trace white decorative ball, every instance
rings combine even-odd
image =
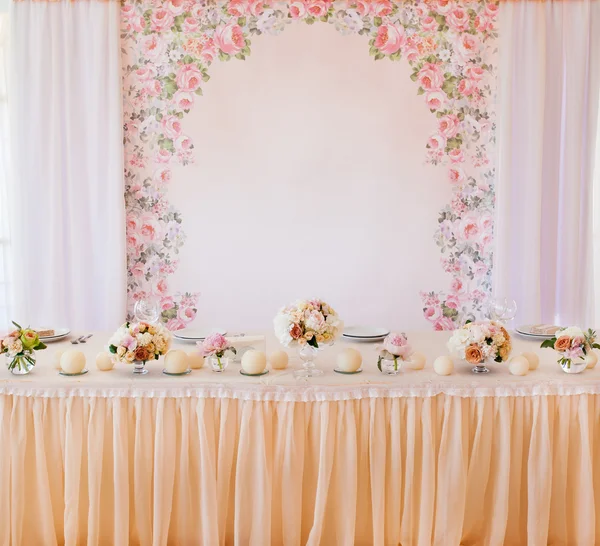
[[[527,375],[530,369],[530,361],[524,356],[520,355],[512,358],[509,363],[509,370],[511,374],[518,376],[522,376]]]
[[[589,351],[585,358],[585,360],[587,364],[587,368],[590,369],[595,367],[598,361],[598,356],[596,352],[597,351],[592,350],[590,351]]]
[[[60,364],[61,368],[65,373],[74,374],[80,373],[85,369],[86,359],[84,353],[78,350],[70,349],[63,352],[60,359]]]
[[[530,352],[524,352],[520,354],[527,359],[529,363],[529,369],[532,370],[536,370],[539,366],[540,361],[539,357],[536,353]]]
[[[403,362],[403,367],[415,370],[422,370],[425,366],[426,362],[426,358],[424,354],[420,352],[414,352],[411,357],[407,360]]]
[[[197,351],[193,351],[188,353],[188,357],[190,368],[195,369],[201,369],[204,365],[205,361],[203,356]]]
[[[433,364],[434,371],[439,375],[445,376],[449,375],[453,372],[454,366],[453,362],[451,358],[447,356],[441,356],[436,358]]]
[[[346,348],[337,355],[337,368],[342,371],[349,372],[354,372],[358,370],[361,366],[362,362],[362,358],[361,353],[357,350],[353,348]]]
[[[53,367],[58,370],[62,369],[61,368],[61,358],[62,354],[66,351],[64,349],[60,349],[55,351],[53,358]]]
[[[269,361],[272,368],[276,370],[281,370],[287,368],[289,360],[288,354],[284,351],[278,350],[271,353],[269,357]]]
[[[242,368],[246,373],[251,374],[259,374],[263,372],[266,368],[267,360],[265,353],[263,351],[253,350],[247,350],[243,355],[241,360],[241,364]]]
[[[189,368],[189,358],[186,352],[182,350],[170,350],[165,356],[165,360],[164,362],[166,371],[173,374],[186,372]]]
[[[96,365],[99,370],[104,371],[108,371],[113,369],[115,364],[114,360],[110,354],[106,352],[99,352],[96,357]]]

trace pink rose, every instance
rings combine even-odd
[[[430,109],[434,111],[440,109],[443,105],[447,97],[443,92],[439,91],[434,91],[426,94],[425,98],[427,105]]]
[[[180,119],[176,116],[172,115],[167,115],[162,118],[162,125],[164,133],[169,138],[173,139],[177,137],[181,134],[181,123]]]
[[[192,17],[186,17],[181,26],[184,33],[192,33],[198,31],[200,25],[198,20]]]
[[[151,96],[159,96],[162,92],[162,85],[160,81],[158,80],[153,80],[146,82],[146,83],[144,87],[145,91]]]
[[[451,0],[437,0],[437,2],[435,8],[437,12],[443,15],[445,15],[449,13],[454,7],[454,5]]]
[[[446,308],[447,307],[448,307],[452,309],[458,309],[460,305],[460,301],[458,297],[455,295],[448,295],[445,301]]]
[[[168,8],[169,12],[176,16],[181,14],[186,11],[186,4],[185,0],[167,0],[166,7]]]
[[[234,55],[241,51],[245,46],[246,44],[242,29],[239,25],[231,23],[228,24],[215,29],[213,40],[216,46],[224,53],[230,55]]]
[[[447,138],[451,138],[455,136],[458,132],[460,124],[459,118],[454,114],[449,114],[439,119],[438,125],[440,133]]]
[[[469,15],[467,11],[461,7],[456,7],[450,11],[446,17],[446,21],[449,27],[453,30],[457,32],[461,32],[468,29],[469,25]]]
[[[174,331],[182,329],[186,327],[186,325],[181,319],[177,318],[173,318],[168,321],[166,325],[167,329],[171,331]]]
[[[132,4],[124,4],[121,8],[121,14],[123,18],[129,18],[135,15],[136,11],[135,6]]]
[[[390,24],[380,25],[375,41],[375,47],[385,54],[390,55],[400,50],[402,46],[406,43],[406,36],[404,27]]]
[[[451,290],[456,294],[459,294],[464,292],[464,284],[463,282],[460,278],[456,277],[452,280],[451,286]]]
[[[263,5],[268,2],[263,1],[265,0],[251,0],[248,5],[248,10],[250,14],[256,17],[258,17],[264,12],[264,8]]]
[[[447,142],[445,136],[441,134],[435,134],[429,137],[427,146],[434,150],[444,150],[446,146]]]
[[[134,73],[137,78],[140,82],[145,82],[150,81],[155,79],[156,75],[156,70],[151,65],[147,65],[137,69]]]
[[[179,90],[173,95],[173,100],[179,109],[184,110],[190,110],[193,105],[194,101],[194,94],[190,92],[186,91]]]
[[[175,148],[179,150],[187,150],[191,149],[193,144],[191,139],[187,136],[183,135],[179,136],[174,142]]]
[[[164,295],[167,293],[168,289],[167,283],[165,279],[161,279],[156,282],[156,283],[154,287],[154,293],[160,295]]]
[[[476,82],[467,78],[461,79],[457,87],[457,88],[460,93],[465,96],[469,96],[473,94],[477,89]]]
[[[403,54],[406,59],[410,62],[414,62],[418,60],[421,54],[417,46],[411,40],[410,44],[407,40],[407,43],[403,49]]]
[[[131,272],[134,277],[139,278],[143,277],[145,274],[145,267],[143,263],[137,262],[130,270]]]
[[[437,321],[442,315],[441,307],[435,306],[425,307],[424,314],[425,318],[430,321],[433,322]]]
[[[176,77],[176,83],[179,90],[190,92],[197,90],[200,86],[202,81],[202,73],[195,64],[185,64],[178,70]]]
[[[235,17],[240,17],[246,14],[246,4],[245,0],[230,0],[227,9],[229,14]]]
[[[192,6],[190,10],[191,16],[192,16],[197,19],[201,19],[204,13],[205,9],[203,5],[199,3],[197,3]]]
[[[439,91],[444,83],[444,77],[438,64],[430,63],[425,63],[417,75],[421,87],[427,91]]]
[[[442,317],[436,321],[434,325],[434,331],[450,331],[455,329],[456,327],[452,320],[448,317]]]
[[[159,38],[160,34],[150,34],[147,36],[143,37],[140,39],[142,50],[144,56],[150,59],[155,59],[161,56],[164,50],[165,46],[164,42]]]
[[[478,240],[481,233],[481,230],[478,219],[475,215],[469,214],[464,217],[461,221],[459,226],[458,235],[459,239],[466,241],[474,241]]]
[[[155,157],[155,161],[159,163],[168,163],[171,161],[172,155],[170,151],[165,149],[160,148],[156,153]]]
[[[357,10],[357,11],[361,17],[364,17],[370,13],[371,8],[372,4],[370,0],[359,0],[356,2]]]
[[[190,307],[182,307],[180,306],[177,314],[178,318],[185,322],[190,322],[194,319],[196,315],[196,311],[194,308]]]
[[[174,307],[174,302],[173,297],[169,296],[161,298],[160,302],[161,310],[164,311],[168,310]]]
[[[316,18],[322,17],[327,13],[328,9],[326,4],[322,1],[311,1],[307,6],[307,10],[310,15]]]
[[[459,163],[463,162],[465,158],[463,152],[460,148],[456,148],[449,151],[448,155],[452,163]]]
[[[393,355],[399,357],[404,360],[405,359],[412,354],[412,349],[408,343],[407,337],[403,334],[391,333],[384,339],[383,348],[388,352]]]
[[[202,355],[206,357],[209,356],[222,354],[228,347],[229,349],[229,344],[225,337],[219,333],[215,333],[210,335],[203,341],[197,344],[199,348]]]
[[[148,241],[152,241],[156,240],[160,238],[160,231],[158,227],[156,217],[152,214],[148,213],[144,213],[140,218],[140,233],[143,238]]]
[[[476,263],[475,263],[472,269],[475,277],[481,277],[485,275],[487,273],[488,269],[484,262],[478,262]]]
[[[174,18],[171,12],[163,8],[154,11],[150,17],[151,29],[157,32],[162,32],[166,31],[170,29],[174,23]]]
[[[375,0],[372,4],[371,8],[373,15],[381,17],[386,17],[391,14],[393,7],[392,3],[388,0]]]
[[[449,169],[449,178],[451,183],[454,184],[460,184],[464,181],[466,177],[464,171],[459,167],[454,166]]]
[[[499,9],[499,4],[496,2],[488,2],[487,1],[485,10],[487,15],[491,17],[492,19],[495,18],[498,13]]]
[[[153,178],[154,182],[160,186],[168,184],[171,180],[171,169],[164,167],[155,171]]]
[[[566,359],[574,360],[579,359],[583,359],[585,355],[584,356],[583,349],[579,346],[577,347],[572,348],[564,350],[562,357]]]
[[[476,16],[474,22],[476,30],[481,33],[492,30],[493,28],[493,24],[492,19],[482,13],[481,15]]]
[[[475,81],[479,81],[483,79],[485,73],[484,69],[480,66],[474,63],[468,63],[465,68],[463,74],[468,78]]]
[[[306,8],[304,3],[296,1],[289,4],[289,10],[291,18],[295,19],[299,19],[304,17],[307,13]]]
[[[434,18],[430,16],[427,16],[421,20],[421,29],[425,31],[436,31],[438,28],[438,23]]]
[[[455,46],[457,51],[464,59],[468,59],[473,58],[477,56],[480,50],[480,43],[478,38],[474,35],[466,33],[464,33],[459,36]]]
[[[142,16],[137,16],[130,19],[131,28],[136,32],[140,33],[144,31],[146,27],[146,21],[144,17]]]
[[[211,39],[204,44],[201,54],[201,59],[205,62],[209,64],[213,61],[217,53],[215,48],[214,43]]]

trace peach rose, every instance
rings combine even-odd
[[[135,351],[135,359],[139,361],[144,361],[144,362],[150,359],[151,355],[150,351],[145,347],[139,346]]]
[[[196,90],[200,87],[202,79],[202,73],[195,64],[184,64],[179,70],[176,76],[176,83],[178,88],[183,91],[192,92]]]
[[[302,335],[302,331],[301,327],[297,324],[294,324],[289,333],[293,339],[299,339]]]
[[[400,50],[400,49],[406,42],[406,35],[404,27],[390,24],[386,24],[379,27],[377,36],[374,45],[384,54],[390,55]]]
[[[215,31],[213,40],[215,45],[224,53],[230,55],[234,55],[241,51],[245,46],[246,42],[241,28],[238,24],[229,23],[229,24],[219,27]]]
[[[571,344],[571,340],[569,336],[560,336],[556,341],[554,345],[554,349],[560,352],[564,352],[565,350],[570,348]]]
[[[444,77],[438,64],[430,63],[425,63],[417,75],[421,87],[427,91],[439,91],[444,83]]]
[[[472,364],[476,364],[481,363],[483,359],[483,355],[481,349],[476,345],[471,345],[465,349],[465,360]]]

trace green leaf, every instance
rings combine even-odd
[[[171,98],[174,94],[177,89],[177,85],[174,81],[170,80],[166,80],[164,83],[164,92],[166,93],[167,97],[167,98]]]
[[[421,87],[419,87],[417,93],[417,95],[423,95],[425,92],[423,88]]]
[[[22,330],[22,327],[15,322],[13,321],[11,321],[14,326],[19,330]]]
[[[314,17],[307,17],[305,20],[306,24],[311,25],[315,23],[315,21]]]
[[[236,58],[240,60],[245,60],[245,56],[244,54],[240,52],[235,55],[235,59]]]
[[[382,53],[377,53],[374,58],[375,61],[380,60],[384,58],[386,56]]]
[[[378,359],[377,364],[377,366],[380,372],[382,372],[381,363],[382,359],[381,355]]]
[[[377,27],[381,26],[383,22],[381,17],[377,16],[373,19],[373,22],[376,27]]]
[[[117,347],[113,345],[111,345],[109,346],[109,350],[112,354],[116,354],[117,352]]]
[[[201,96],[203,96],[203,92],[201,88],[197,88],[199,89],[196,89],[195,94]]]
[[[399,49],[398,51],[390,55],[389,58],[394,61],[400,60],[401,58],[401,52]]]
[[[556,338],[552,338],[545,340],[541,343],[540,347],[543,348],[553,348],[556,341]]]
[[[417,80],[418,78],[418,73],[414,72],[416,73],[411,74],[410,78],[413,82]]]
[[[246,17],[239,17],[237,23],[239,26],[243,27],[245,26],[247,21],[246,22]]]
[[[473,322],[471,319],[468,319],[465,323],[465,325],[469,324]]]
[[[206,73],[203,73],[202,75],[202,79],[204,82],[208,82],[210,80],[210,76]]]
[[[230,55],[223,52],[224,51],[219,51],[218,56],[220,61],[226,61],[230,60]]]
[[[42,350],[47,348],[47,347],[44,343],[40,341],[35,347],[32,348],[35,350]]]
[[[378,53],[379,49],[374,46],[371,46],[369,50],[369,54],[370,56],[374,56]]]
[[[190,64],[194,63],[194,59],[189,55],[185,55],[182,60],[184,64]],[[175,74],[173,74],[173,79],[175,76]]]
[[[318,343],[315,336],[314,336],[309,340],[307,341],[308,345],[309,345],[315,348],[318,348]]]

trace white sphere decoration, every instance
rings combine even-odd
[[[530,363],[528,359],[523,355],[519,355],[512,358],[509,363],[509,370],[512,375],[521,376],[527,375],[530,369]]]
[[[439,375],[446,376],[452,374],[454,369],[454,365],[452,359],[448,356],[441,356],[436,358],[433,364],[434,371]]]
[[[242,368],[246,373],[251,374],[260,374],[265,370],[267,362],[266,354],[262,351],[256,350],[247,350],[243,355],[241,360],[241,364]]]
[[[281,370],[287,368],[289,360],[288,354],[284,351],[278,350],[271,353],[269,357],[269,361],[272,369],[277,370]]]
[[[109,353],[103,351],[97,354],[96,359],[96,365],[99,370],[104,371],[108,371],[113,369],[115,364],[114,360]]]
[[[205,361],[203,356],[199,352],[195,351],[190,351],[188,355],[189,364],[191,369],[201,369],[204,365]]]
[[[589,351],[585,358],[586,364],[587,362],[587,369],[591,369],[595,367],[598,361],[598,356],[596,352],[597,351],[592,350],[590,351]]]
[[[403,362],[403,367],[415,370],[422,370],[425,366],[426,362],[426,358],[424,354],[420,352],[414,352],[408,359]]]
[[[58,349],[60,350],[56,350],[53,356],[53,366],[55,369],[60,370],[61,368],[61,358],[62,354],[66,351],[63,349]]]
[[[539,366],[540,361],[539,357],[536,353],[530,352],[524,352],[520,354],[527,359],[529,363],[529,369],[532,370],[536,370]]]
[[[171,350],[165,355],[165,359],[164,363],[166,372],[174,374],[186,372],[189,368],[189,358],[186,352],[182,350]]]
[[[357,350],[353,348],[346,348],[337,355],[337,368],[342,371],[347,372],[354,372],[358,370],[361,366],[362,362],[362,357],[361,353]]]
[[[86,359],[84,353],[78,350],[74,349],[70,349],[63,352],[60,359],[60,364],[62,371],[66,373],[73,374],[81,373],[85,369]]]

